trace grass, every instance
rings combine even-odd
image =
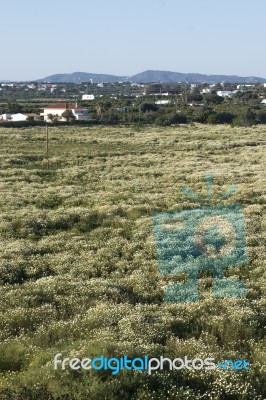
[[[0,373],[0,399],[109,399],[206,399],[262,399],[266,397],[265,376],[265,326],[266,320],[265,233],[266,127],[234,128],[225,126],[189,125],[169,128],[81,127],[49,127],[49,170],[47,169],[45,128],[0,129],[1,148],[0,195],[1,220],[0,224],[1,240],[0,277],[2,294],[0,301]],[[216,199],[233,183],[237,183],[238,191],[223,203],[240,202],[243,208],[249,262],[246,266],[229,269],[227,275],[243,280],[250,289],[246,299],[220,299],[212,297],[212,275],[207,271],[200,274],[200,301],[195,303],[167,303],[163,301],[163,288],[173,280],[183,282],[184,276],[161,275],[158,270],[151,215],[160,211],[193,209],[200,205],[182,194],[182,188],[186,185],[207,200],[204,178],[206,171],[215,175],[213,195]],[[165,371],[151,375],[130,371],[114,376],[106,372],[53,371],[53,356],[58,353],[83,357],[103,354],[110,356],[161,356],[213,357],[217,360],[244,358],[252,363],[251,371],[238,373],[219,370],[191,374],[189,370]]]

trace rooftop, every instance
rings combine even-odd
[[[57,103],[55,104],[50,104],[44,107],[44,108],[56,109],[64,109],[79,110],[83,110],[84,108],[82,107],[67,103]]]

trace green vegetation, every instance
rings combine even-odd
[[[260,102],[266,98],[266,89],[261,83],[248,86],[230,83],[216,84],[210,88],[207,84],[196,84],[192,86],[184,83],[133,85],[129,82],[121,83],[105,83],[100,85],[96,83],[83,83],[79,84],[61,83],[56,85],[50,84],[39,84],[33,83],[28,90],[25,83],[17,84],[11,87],[4,86],[0,92],[0,113],[16,113],[20,112],[30,114],[27,122],[8,122],[0,121],[1,125],[7,127],[16,127],[39,126],[43,125],[43,119],[40,115],[45,105],[57,102],[78,103],[78,105],[87,108],[89,112],[89,121],[75,121],[69,111],[66,115],[66,122],[78,125],[125,125],[130,126],[134,124],[142,125],[167,126],[192,123],[217,124],[229,124],[233,126],[249,126],[266,123],[266,105]],[[217,94],[218,90],[227,91],[236,91],[233,97],[222,97]],[[95,96],[94,100],[81,101],[83,93],[89,93]],[[63,124],[54,116],[50,115],[50,121],[54,124]],[[204,90],[211,91],[204,94]]]
[[[266,322],[265,227],[265,159],[266,131],[263,125],[242,128],[225,125],[184,125],[168,127],[144,127],[137,118],[134,127],[87,127],[69,126],[49,128],[49,170],[46,158],[46,127],[36,127],[17,129],[0,127],[1,149],[1,205],[0,312],[1,339],[0,350],[0,400],[125,400],[178,399],[261,400],[266,398],[266,352],[265,329]],[[163,303],[163,289],[171,280],[184,281],[184,276],[163,276],[158,271],[152,223],[152,214],[164,210],[180,210],[198,207],[197,203],[183,196],[181,190],[186,184],[199,195],[206,198],[204,174],[209,171],[215,174],[214,195],[219,196],[235,181],[240,189],[227,202],[239,202],[243,205],[249,262],[247,266],[231,268],[226,273],[245,282],[249,291],[246,299],[220,299],[212,297],[212,277],[208,271],[201,272],[199,277],[200,301],[195,303]],[[53,359],[56,353],[62,353],[64,357],[126,356],[130,358],[148,356],[183,357],[213,357],[218,361],[229,359],[245,359],[251,362],[251,371],[235,371],[218,369],[211,371],[162,371],[153,373],[125,371],[113,376],[110,371],[89,371],[53,370]]]
[[[66,119],[67,122],[72,121],[70,120],[75,120],[76,117],[74,115],[72,111],[73,110],[67,110],[69,109],[65,110],[62,114],[62,117]]]

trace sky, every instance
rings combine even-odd
[[[266,77],[266,57],[265,50],[266,28],[265,20],[266,12],[266,0],[113,0],[63,0],[0,0],[0,35],[1,39],[0,72],[0,80],[29,81],[45,77],[57,73],[86,72],[130,76],[149,69],[191,73],[216,74]]]

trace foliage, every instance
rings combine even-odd
[[[156,111],[158,110],[158,106],[152,103],[142,103],[140,107],[140,110],[143,112]]]
[[[68,109],[67,109],[60,115],[64,118],[69,122],[71,120],[75,120],[76,118],[73,113],[72,110]]]
[[[214,113],[210,113],[207,118],[207,123],[214,124],[228,124],[232,123],[233,119],[234,119],[234,115],[228,112],[217,113],[213,112]]]
[[[191,93],[187,96],[187,100],[190,101],[194,101],[199,102],[203,101],[203,96],[201,94],[195,93]]]
[[[13,101],[8,101],[8,102],[5,108],[5,113],[9,113],[13,114],[14,113],[18,113],[22,112],[22,108],[21,104],[20,104],[15,100]]]
[[[245,127],[216,126],[194,124],[165,127],[147,127],[138,122],[132,127],[110,127],[67,125],[49,127],[50,169],[47,170],[45,147],[46,127],[1,128],[1,194],[0,316],[0,398],[4,400],[34,400],[133,399],[260,400],[266,397],[265,362],[266,287],[265,270],[265,126]],[[182,282],[185,276],[164,276],[159,273],[151,218],[155,212],[196,208],[199,204],[182,196],[182,186],[189,185],[199,196],[206,197],[203,174],[210,170],[215,174],[214,195],[218,197],[235,181],[239,189],[230,202],[242,202],[249,260],[248,265],[229,269],[226,276],[244,280],[249,290],[246,299],[220,299],[212,297],[212,278],[208,270],[199,274],[200,300],[195,303],[168,303],[163,301],[163,290],[171,280]],[[214,357],[218,362],[229,358],[250,360],[251,371],[241,372],[218,370],[211,371],[160,371],[151,374],[129,371],[113,376],[107,371],[90,372],[53,370],[53,357],[60,352],[67,356],[92,356],[101,355],[119,357],[125,354],[131,358],[139,356],[192,357]],[[188,114],[192,118],[209,115],[210,110],[199,109]],[[168,109],[167,120],[173,111]]]
[[[212,94],[207,94],[203,96],[204,99],[207,103],[218,104],[222,103],[224,100],[224,98],[220,96],[219,96],[215,93],[210,93]]]
[[[256,114],[249,108],[247,108],[247,109],[240,113],[235,117],[233,122],[233,126],[250,126],[256,123]]]

